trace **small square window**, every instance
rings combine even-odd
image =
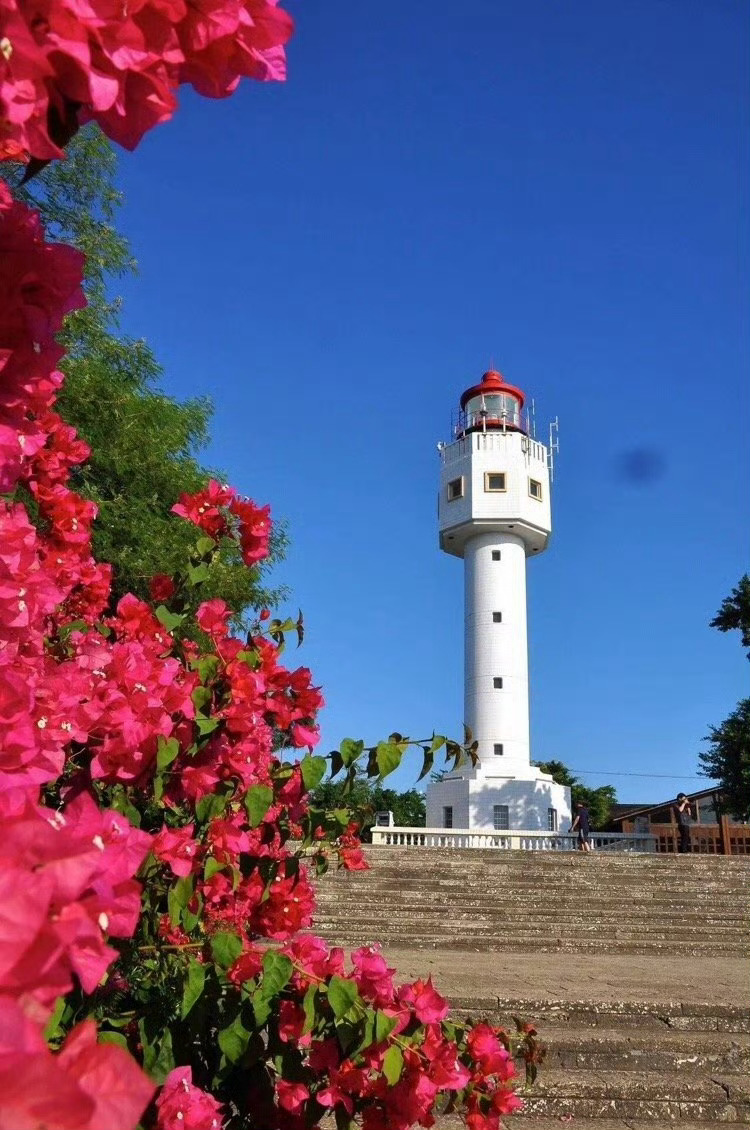
[[[529,495],[533,498],[540,500],[542,499],[542,485],[540,481],[529,478]]]
[[[484,479],[484,488],[486,492],[504,492],[506,489],[506,477],[505,473],[493,472],[485,472]]]
[[[493,683],[494,689],[502,689],[503,685],[503,681],[502,677],[493,677]]]
[[[556,809],[551,806],[548,810],[548,830],[555,833],[558,829],[558,814]]]
[[[501,561],[501,550],[493,550],[491,556],[492,562]]]
[[[493,805],[493,825],[495,830],[509,830],[509,807],[506,805]]]
[[[502,612],[496,611],[492,615],[493,623],[502,623]]]
[[[504,752],[504,748],[503,743],[494,743],[493,747],[493,751],[495,756],[502,756]]]
[[[463,495],[463,476],[449,481],[447,485],[447,495],[448,501],[452,501],[462,497]]]
[[[453,806],[445,806],[443,809],[443,828],[453,828]]]

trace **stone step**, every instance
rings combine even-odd
[[[548,1048],[543,1071],[559,1068],[595,1071],[604,1070],[621,1070],[684,1074],[744,1074],[750,1067],[750,1034],[735,1035],[706,1032],[647,1031],[598,1028],[593,1032],[580,1032],[568,1029],[555,1029],[545,1026],[543,1041]]]
[[[560,884],[533,884],[491,887],[483,884],[471,885],[465,880],[449,886],[430,884],[404,877],[384,883],[376,879],[370,884],[362,882],[360,886],[349,883],[346,878],[333,875],[317,882],[319,900],[336,901],[344,895],[361,897],[365,902],[374,903],[381,896],[396,897],[402,905],[434,901],[436,897],[449,896],[453,902],[458,895],[463,903],[469,900],[484,907],[502,909],[513,903],[521,904],[546,902],[559,907],[581,906],[581,884],[561,889]],[[711,913],[717,905],[738,916],[750,890],[709,892],[703,886],[698,892],[657,885],[646,886],[635,882],[621,890],[614,884],[596,884],[587,889],[587,899],[594,899],[602,906],[619,906],[624,903],[648,912],[678,904],[688,910]]]
[[[675,1122],[648,1119],[596,1118],[579,1118],[563,1120],[559,1117],[548,1117],[525,1114],[523,1118],[523,1124],[537,1130],[565,1130],[566,1125],[572,1130],[664,1130],[675,1126]],[[696,1122],[691,1119],[680,1118],[676,1130],[747,1130],[747,1124],[742,1122],[708,1120]],[[465,1123],[458,1115],[439,1117],[436,1124],[439,1130],[465,1130]],[[509,1121],[504,1124],[510,1128],[519,1126],[518,1122]]]
[[[436,906],[430,901],[421,902],[401,900],[387,909],[387,919],[390,924],[419,921],[422,925],[461,925],[469,921],[478,925],[510,924],[516,926],[525,922],[530,924],[567,923],[597,928],[599,923],[637,927],[643,927],[646,912],[629,904],[602,907],[594,904],[574,908],[522,905],[518,907],[499,906],[495,908],[462,902],[449,908]],[[682,927],[685,932],[691,928],[711,927],[712,933],[744,931],[750,939],[750,923],[746,917],[738,914],[709,916],[696,912],[687,913],[679,908],[660,908],[658,913],[651,912],[647,917],[662,927]],[[316,918],[321,921],[349,921],[349,910],[338,900],[318,898]],[[357,910],[358,923],[382,923],[386,913],[382,901],[360,905]]]
[[[453,848],[433,848],[365,845],[364,851],[368,861],[430,861],[441,866],[461,866],[467,859],[495,866],[539,865],[551,867],[570,864],[585,866],[594,859],[613,867],[636,868],[644,864],[653,869],[690,868],[731,872],[750,870],[750,857],[692,853],[685,856],[671,853],[646,853],[615,851],[600,848],[589,853],[575,852]]]
[[[471,952],[492,952],[500,946],[507,953],[525,952],[601,954],[712,956],[744,956],[749,948],[742,942],[713,942],[709,940],[655,940],[651,938],[639,940],[573,937],[567,938],[543,938],[537,933],[525,935],[495,932],[486,938],[478,937],[473,933],[437,934],[433,932],[419,934],[414,931],[392,934],[384,932],[382,926],[363,931],[348,928],[344,933],[337,924],[328,930],[318,925],[310,932],[320,935],[331,944],[355,948],[377,942],[385,948],[408,948],[418,950],[438,949]]]
[[[750,1123],[750,1085],[745,1077],[718,1073],[693,1076],[676,1075],[672,1072],[577,1070],[551,1068],[541,1070],[533,1088],[518,1090],[525,1104],[520,1117],[540,1116],[561,1119],[571,1115],[575,1118],[637,1119],[669,1123],[685,1119],[700,1123],[713,1122]]]
[[[534,1023],[542,1033],[555,1038],[560,1030],[580,1032],[586,1036],[594,1027],[609,1030],[643,1029],[650,1033],[690,1032],[695,1033],[750,1034],[750,1007],[734,1005],[599,1001],[563,1001],[498,998],[470,998],[452,996],[451,1001],[452,1013],[464,1019],[488,1019],[491,1023],[513,1029],[513,1015]]]
[[[347,871],[333,870],[326,872],[321,881],[325,883],[332,879],[353,887],[366,887],[382,883],[432,886],[465,886],[467,880],[475,880],[482,885],[499,887],[508,883],[528,885],[538,883],[559,888],[562,879],[599,886],[605,882],[625,889],[642,884],[644,880],[655,880],[666,887],[680,887],[698,892],[707,888],[718,890],[746,890],[750,887],[746,875],[725,875],[721,871],[711,875],[701,875],[695,871],[678,869],[673,872],[647,870],[616,871],[586,863],[585,867],[547,868],[536,870],[515,868],[506,869],[466,866],[449,870],[429,869],[423,864],[410,864],[405,860],[395,866],[383,867],[382,863],[376,863],[367,871]]]
[[[739,952],[750,952],[750,931],[731,926],[712,928],[710,935],[690,940],[690,934],[679,921],[673,924],[659,922],[659,926],[618,920],[604,921],[597,916],[593,922],[557,918],[535,921],[525,917],[520,919],[500,918],[496,922],[454,917],[436,918],[426,915],[420,917],[418,933],[411,926],[415,918],[401,918],[388,914],[387,921],[390,937],[401,926],[398,936],[412,944],[415,937],[425,937],[428,931],[435,941],[440,938],[470,937],[475,944],[484,941],[494,941],[505,948],[508,941],[534,938],[546,942],[585,940],[669,943],[679,941],[710,946],[735,945]],[[315,920],[316,929],[330,935],[337,933],[349,936],[349,919],[317,914]],[[383,934],[383,917],[358,914],[356,925],[357,936],[368,931],[372,939]]]
[[[414,891],[425,894],[448,893],[476,889],[498,898],[512,890],[566,893],[581,890],[599,892],[605,897],[637,895],[647,889],[655,897],[690,897],[705,902],[717,897],[727,901],[750,894],[750,884],[743,882],[726,883],[722,881],[715,884],[685,879],[679,876],[609,876],[575,873],[563,877],[559,874],[499,876],[495,874],[486,875],[469,872],[453,877],[420,875],[412,870],[408,875],[395,873],[387,875],[365,872],[344,874],[330,872],[319,881],[323,889],[329,884],[350,892],[370,892],[374,890],[397,891]]]
[[[688,931],[669,924],[615,922],[560,920],[553,918],[536,922],[511,917],[501,918],[494,922],[448,917],[431,920],[429,916],[399,920],[383,914],[369,915],[358,912],[355,925],[347,915],[333,916],[318,913],[315,917],[315,927],[324,932],[340,931],[344,935],[369,933],[376,939],[401,938],[411,946],[415,937],[450,938],[467,937],[477,942],[495,939],[498,948],[505,948],[508,939],[569,941],[573,940],[632,941],[716,945],[735,944],[740,951],[748,947],[748,930],[739,931],[735,928],[717,929],[695,938]]]

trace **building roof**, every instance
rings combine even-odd
[[[671,806],[676,798],[676,794],[658,802],[641,805],[634,804],[628,805],[613,805],[610,810],[610,820],[619,820],[641,815],[645,815],[655,810]],[[715,785],[705,789],[684,794],[692,801],[715,795],[720,791],[719,785]]]

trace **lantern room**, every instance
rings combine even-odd
[[[470,432],[496,430],[513,430],[526,434],[528,430],[522,419],[522,411],[525,397],[521,390],[507,383],[500,372],[493,370],[485,372],[480,383],[466,390],[461,397],[459,419],[455,430],[457,439]]]

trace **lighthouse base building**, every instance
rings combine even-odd
[[[464,770],[428,786],[426,802],[426,826],[433,829],[451,828],[490,832],[513,831],[568,832],[571,821],[570,789],[557,783],[548,775],[532,767],[527,777],[489,777],[479,767],[474,770]]]
[[[571,822],[570,791],[531,764],[530,751],[526,576],[527,561],[545,550],[551,530],[549,451],[530,434],[523,420],[524,393],[492,370],[461,396],[460,410],[452,441],[439,446],[441,468],[438,510],[440,549],[464,562],[464,720],[477,744],[478,763],[430,785],[427,792],[427,827],[487,831],[567,832]]]

